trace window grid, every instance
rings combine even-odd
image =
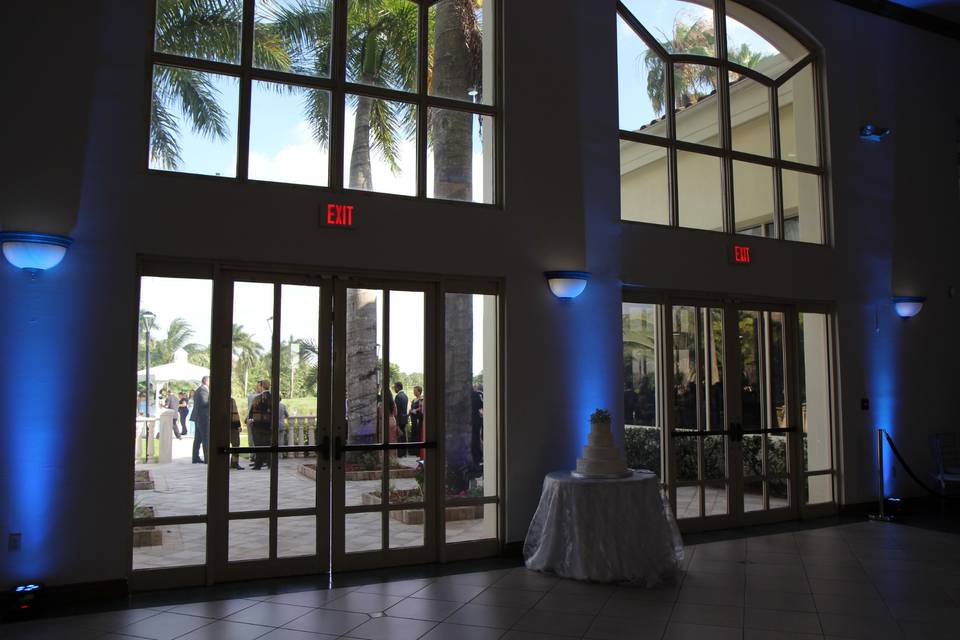
[[[490,116],[493,122],[493,198],[491,203],[462,201],[433,197],[429,199],[468,205],[499,206],[501,202],[502,150],[500,63],[500,35],[499,22],[501,2],[494,0],[494,24],[483,27],[494,29],[492,58],[494,82],[491,88],[494,98],[491,104],[465,102],[453,99],[428,95],[428,12],[439,0],[409,0],[418,5],[417,90],[410,92],[372,85],[349,82],[346,78],[347,0],[333,0],[333,27],[329,78],[255,67],[253,61],[255,10],[255,0],[243,0],[243,13],[241,25],[241,61],[235,64],[161,52],[156,49],[156,2],[152,2],[148,76],[152,84],[153,70],[158,65],[162,65],[218,74],[238,78],[240,86],[237,128],[237,177],[214,177],[241,182],[251,181],[248,175],[252,88],[254,81],[265,81],[330,91],[328,186],[315,188],[336,191],[358,191],[344,185],[344,142],[345,100],[348,94],[417,105],[416,159],[416,198],[427,198],[427,115],[430,108],[440,108],[469,113],[475,116]],[[201,174],[149,167],[149,144],[146,162],[148,172],[211,177]],[[373,191],[362,191],[383,196],[407,198],[411,196]],[[150,110],[151,90],[147,88],[148,114]],[[150,119],[147,115],[147,139],[149,139]],[[308,188],[312,185],[296,185]]]
[[[822,92],[817,59],[811,52],[805,55],[774,79],[728,59],[725,0],[714,0],[713,14],[716,46],[716,58],[694,54],[670,54],[622,2],[617,0],[617,14],[629,27],[665,63],[666,77],[664,118],[667,124],[667,134],[663,137],[620,129],[619,140],[645,144],[665,148],[667,152],[669,219],[671,227],[679,227],[679,187],[677,161],[678,150],[719,157],[722,162],[724,233],[735,234],[733,160],[773,167],[774,218],[773,222],[774,238],[785,240],[782,170],[788,170],[818,176],[820,180],[820,238],[817,244],[828,244],[830,236],[827,225],[826,175],[822,119]],[[677,139],[675,69],[677,64],[698,64],[716,68],[718,80],[716,90],[720,106],[720,146],[716,147]],[[778,89],[809,66],[812,75],[817,157],[817,165],[784,160],[782,156]],[[769,108],[771,153],[769,157],[733,149],[729,83],[729,72],[749,78],[767,87]]]

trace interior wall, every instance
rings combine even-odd
[[[70,234],[76,241],[61,266],[32,280],[4,264],[0,270],[5,305],[0,305],[0,406],[16,408],[0,440],[6,461],[0,468],[3,536],[22,532],[23,548],[13,553],[0,544],[0,580],[39,579],[51,585],[123,578],[129,570],[132,466],[128,433],[134,407],[137,254],[503,278],[507,539],[522,541],[546,472],[573,467],[587,429],[587,416],[597,407],[611,407],[615,424],[622,424],[621,284],[837,302],[843,500],[856,503],[873,498],[873,428],[879,423],[896,425],[898,443],[923,472],[927,432],[951,426],[950,390],[960,350],[949,329],[957,322],[954,301],[945,294],[958,266],[952,246],[958,212],[953,137],[944,133],[956,116],[957,88],[945,80],[941,66],[915,61],[956,60],[960,51],[956,43],[826,0],[784,0],[766,11],[773,16],[789,14],[824,46],[836,248],[753,239],[755,266],[742,270],[726,264],[731,237],[710,232],[620,224],[614,0],[504,2],[504,209],[178,175],[146,174],[147,2],[103,0],[83,5],[102,12],[35,16],[21,2],[7,16],[13,24],[35,25],[12,33],[7,47],[35,52],[14,78],[22,97],[62,79],[60,119],[22,111],[7,137],[8,148],[56,157],[58,169],[44,185],[34,182],[44,163],[13,164],[7,172],[13,184],[23,184],[29,216],[20,218],[4,191],[1,215],[4,230],[23,225]],[[585,294],[565,303],[549,294],[542,273],[551,269],[585,269],[594,273]],[[319,212],[328,202],[353,203],[356,230],[345,234],[319,228]],[[892,317],[892,289],[929,296],[923,313],[907,323]],[[895,128],[890,140],[873,146],[859,141],[857,131],[865,121]],[[391,250],[414,227],[423,251]],[[73,184],[80,203],[52,206]],[[70,46],[36,49],[31,41],[70,42]],[[893,491],[912,493],[899,473]],[[860,411],[860,397],[871,398],[871,410]],[[62,143],[84,132],[80,146]]]

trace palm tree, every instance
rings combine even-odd
[[[362,84],[384,86],[410,91],[415,90],[417,77],[417,41],[418,5],[410,0],[353,0],[349,5],[347,20],[347,43],[346,62],[348,79]],[[416,132],[416,111],[410,103],[386,101],[363,96],[348,96],[348,101],[355,107],[354,137],[350,160],[349,188],[373,190],[370,155],[371,149],[377,149],[392,172],[399,173],[399,145],[402,138],[410,139]]]
[[[177,317],[170,324],[167,330],[167,337],[163,340],[159,341],[156,348],[157,356],[157,364],[162,364],[172,361],[175,353],[181,349],[185,349],[190,343],[190,339],[194,336],[194,331],[188,321],[183,318]]]
[[[226,112],[219,103],[220,94],[210,73],[174,66],[154,65],[152,84],[150,142],[151,162],[163,168],[174,169],[180,164],[180,125],[175,114],[179,112],[195,133],[213,139],[226,140],[230,130]],[[240,24],[243,4],[241,0],[158,0],[157,6],[155,50],[200,59],[238,63],[240,55]],[[280,38],[269,26],[257,25],[253,51],[258,63],[269,68],[287,70],[292,62]]]
[[[679,15],[673,25],[672,33],[668,36],[661,34],[660,43],[669,54],[680,53],[713,57],[715,51],[716,41],[714,29],[703,17],[686,24]],[[675,102],[677,106],[689,106],[718,89],[717,68],[709,65],[683,64],[674,66],[674,82]],[[666,94],[666,62],[652,49],[648,49],[644,56],[644,65],[647,71],[647,92],[654,110],[658,116],[664,114]],[[747,44],[742,44],[739,48],[730,43],[728,50],[728,60],[751,69],[768,56],[752,50]]]
[[[243,395],[247,396],[250,369],[258,365],[263,354],[263,347],[254,339],[252,335],[245,331],[242,325],[237,324],[233,324],[232,337],[232,346],[233,356],[237,366],[243,370]]]

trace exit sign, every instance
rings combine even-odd
[[[321,226],[335,228],[344,228],[348,229],[353,227],[353,205],[337,204],[331,203],[326,205],[325,209],[321,209]]]
[[[748,246],[735,244],[731,246],[731,251],[729,255],[731,264],[742,265],[749,265],[752,261],[752,248]]]

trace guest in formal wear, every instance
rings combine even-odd
[[[248,422],[251,426],[250,431],[254,441],[254,446],[261,447],[271,446],[272,396],[270,390],[270,381],[265,379],[259,382],[258,387],[262,390],[253,400],[248,415]],[[269,466],[270,454],[258,451],[254,456],[253,470],[258,470],[265,466]]]
[[[481,384],[474,384],[471,396],[471,425],[472,429],[471,446],[471,451],[475,469],[479,470],[483,462],[483,389]]]
[[[230,397],[231,413],[229,440],[231,447],[240,447],[240,435],[242,428],[241,420],[235,399]],[[235,453],[231,455],[230,468],[237,470],[242,470],[245,468],[239,465],[239,454]]]
[[[419,442],[423,440],[423,435],[422,431],[424,402],[422,395],[422,387],[418,385],[414,387],[413,392],[415,397],[411,402],[409,414],[411,424],[409,442]]]
[[[179,394],[178,405],[178,410],[182,436],[186,436],[188,432],[187,425],[187,418],[189,414],[189,409],[187,395],[184,391]]]
[[[201,385],[194,391],[194,404],[191,418],[195,424],[195,430],[192,457],[192,462],[206,464],[208,457],[208,441],[210,414],[209,389],[209,376],[204,376],[201,381]],[[203,450],[203,458],[199,454],[201,446]]]
[[[406,431],[408,422],[408,407],[409,403],[408,398],[403,389],[402,383],[398,381],[394,383],[394,402],[396,409],[397,433],[398,442],[407,442],[408,440]],[[403,450],[403,455],[409,455],[412,453],[408,450]]]

